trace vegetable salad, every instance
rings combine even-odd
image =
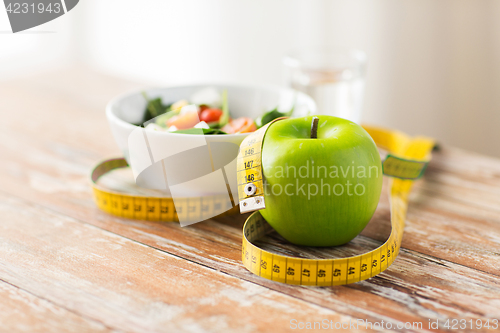
[[[162,131],[174,133],[195,134],[233,134],[253,132],[273,120],[280,117],[291,116],[293,108],[288,112],[280,112],[276,108],[270,111],[265,112],[255,120],[247,117],[232,118],[229,111],[227,99],[227,90],[220,93],[215,88],[207,88],[199,91],[191,96],[190,101],[186,100],[180,100],[174,103],[167,105],[164,104],[161,98],[149,99],[147,95],[142,93],[147,101],[147,105],[143,119],[143,123],[148,124],[144,127],[149,130]]]

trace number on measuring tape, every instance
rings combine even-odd
[[[389,154],[386,158],[382,165],[383,174],[388,176],[403,179],[409,179],[414,180],[420,178],[423,174],[426,168],[428,163],[425,161],[421,161],[406,159],[394,156]]]
[[[241,213],[251,212],[265,208],[265,201],[263,195],[263,177],[261,165],[261,151],[264,135],[271,123],[269,123],[244,139],[241,145],[237,160],[237,176],[239,204]]]
[[[121,217],[153,221],[158,221],[179,222],[179,217],[186,217],[200,219],[200,217],[206,216],[211,217],[215,215],[214,212],[225,211],[229,214],[232,207],[227,207],[227,195],[216,195],[197,198],[182,198],[176,199],[176,206],[173,199],[169,197],[149,197],[137,195],[136,196],[112,191],[99,186],[97,182],[100,177],[109,172],[119,168],[123,168],[128,166],[127,162],[122,158],[117,158],[104,161],[98,164],[91,173],[91,178],[95,202],[100,209],[110,214]]]

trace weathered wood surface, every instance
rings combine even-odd
[[[1,282],[0,287],[0,332],[9,332],[24,331],[45,333],[48,332],[83,332],[87,331],[100,332],[107,332],[111,331],[101,323],[81,316],[56,305],[55,304],[9,284]]]
[[[422,322],[425,330],[429,320],[440,320],[442,326],[447,319],[500,319],[500,160],[446,147],[436,153],[426,175],[413,190],[401,254],[387,271],[371,279],[353,285],[325,288],[288,286],[255,277],[243,267],[240,260],[242,216],[231,216],[182,228],[176,224],[126,220],[110,216],[99,211],[92,201],[88,177],[91,167],[102,158],[119,155],[104,116],[104,106],[111,97],[138,85],[80,69],[74,68],[0,84],[0,257],[0,292],[11,297],[0,297],[0,309],[11,309],[2,313],[0,330],[37,331],[119,330],[128,331],[238,331],[289,331],[291,319],[306,321],[364,319],[373,322]],[[362,234],[347,246],[327,251],[293,247],[276,238],[264,240],[263,244],[278,251],[311,256],[342,256],[374,248],[387,238],[390,226],[388,200],[384,194],[374,217]]]

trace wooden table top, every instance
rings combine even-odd
[[[455,331],[467,320],[465,331],[494,332],[494,319],[500,320],[500,160],[446,146],[434,155],[425,176],[413,188],[401,252],[393,265],[380,275],[359,283],[334,287],[307,287],[286,285],[259,278],[245,269],[240,260],[242,225],[245,217],[240,215],[205,221],[182,229],[178,224],[129,220],[111,216],[98,210],[92,199],[89,176],[92,166],[101,159],[120,155],[109,129],[104,113],[105,104],[115,95],[141,86],[79,67],[72,67],[0,83],[0,332],[78,332],[101,331],[152,332],[222,332],[289,331],[309,323],[320,322],[324,325],[344,324],[344,330],[365,331],[365,326],[346,328],[347,323],[359,320],[372,323],[372,327],[400,331],[397,327],[405,324],[409,331],[429,330],[429,324],[438,320],[441,331],[458,320]],[[376,213],[369,225],[351,244],[331,251],[334,256],[374,248],[388,237],[390,228],[388,199],[385,191]],[[292,251],[316,251],[290,246],[278,239],[273,239],[282,247]],[[490,328],[484,328],[488,319]]]

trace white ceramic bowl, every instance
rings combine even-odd
[[[164,88],[148,89],[124,94],[110,101],[106,108],[106,114],[114,137],[126,160],[131,164],[129,138],[133,131],[140,128],[133,123],[140,123],[147,104],[141,92],[145,91],[149,98],[161,97],[165,105],[183,99],[189,100],[193,94],[207,87],[212,87],[221,92],[227,89],[228,105],[232,118],[245,117],[255,118],[276,107],[281,111],[288,111],[295,104],[293,117],[298,117],[316,113],[316,106],[312,98],[300,92],[278,86],[266,85],[215,84],[176,86]],[[223,166],[236,158],[240,143],[249,134],[205,135],[177,134],[173,133],[152,131],[146,130],[150,147],[155,146],[154,162],[158,162],[163,157],[185,152],[200,145],[200,140],[205,140],[211,147],[211,153],[216,166]],[[145,164],[142,168],[141,181],[138,185],[146,187],[166,190],[168,195],[170,182],[164,183],[158,179],[164,179],[164,173],[159,165],[149,167]],[[191,157],[181,164],[187,168],[186,174],[201,176],[206,171],[204,167],[195,168],[198,162]],[[187,196],[195,196],[200,194],[188,185],[178,185],[178,190]]]

